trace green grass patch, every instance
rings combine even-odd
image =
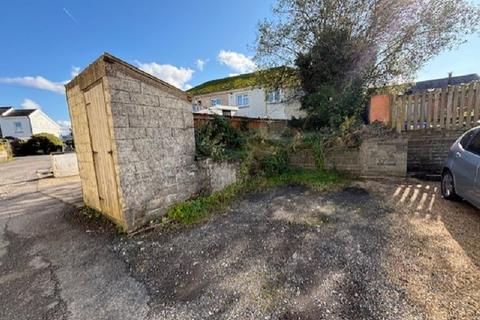
[[[348,184],[348,178],[345,176],[335,171],[292,170],[281,174],[269,177],[260,177],[236,183],[224,189],[209,196],[199,197],[176,205],[170,208],[167,214],[168,218],[179,223],[188,225],[198,223],[205,220],[212,215],[225,211],[234,201],[245,194],[270,188],[283,185],[302,185],[311,188],[316,191],[324,191],[345,186]]]

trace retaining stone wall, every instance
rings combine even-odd
[[[440,174],[443,168],[443,164],[447,157],[451,146],[463,133],[466,130],[456,130],[433,129],[429,130],[420,130],[410,131],[403,133],[404,137],[408,138],[408,172],[419,172]]]
[[[336,147],[325,150],[324,163],[326,169],[335,169],[341,171],[346,172],[355,176],[391,176],[402,177],[406,176],[407,170],[407,140],[400,138],[369,138],[364,141],[359,148]]]

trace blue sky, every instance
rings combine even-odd
[[[38,105],[56,121],[68,121],[69,117],[65,97],[62,93],[62,82],[69,80],[73,74],[93,61],[103,52],[108,52],[184,89],[212,79],[250,71],[254,67],[249,59],[254,54],[252,50],[258,21],[268,16],[274,0],[244,0],[240,1],[220,0],[132,1],[128,0],[106,1],[15,0],[0,2],[0,39],[2,46],[0,53],[0,105],[11,105],[17,107],[30,107]],[[469,73],[480,73],[478,58],[480,51],[480,35],[476,35],[458,49],[441,55],[430,62],[418,75],[419,80],[446,76],[450,70],[457,75]]]

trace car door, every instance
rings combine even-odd
[[[452,165],[451,169],[454,177],[456,193],[463,198],[470,198],[469,192],[470,193],[474,183],[476,167],[473,167],[473,154],[466,149],[479,130],[471,130],[464,134],[460,141],[453,146],[451,150]]]
[[[467,155],[465,159],[472,171],[472,179],[473,181],[472,186],[468,192],[467,190],[468,200],[475,204],[476,206],[480,207],[480,133],[478,130],[476,134],[467,146],[465,154]]]

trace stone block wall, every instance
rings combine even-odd
[[[74,79],[66,85],[68,101],[77,153],[79,170],[86,205],[103,212],[110,218],[128,230],[132,230],[142,225],[149,220],[164,215],[171,206],[200,194],[215,192],[236,181],[236,172],[230,164],[198,163],[195,159],[195,148],[194,125],[191,103],[186,93],[108,54],[104,54]]]
[[[150,78],[117,63],[106,63],[106,85],[109,89],[105,100],[110,104],[118,165],[119,182],[122,192],[124,215],[130,225],[137,225],[153,217],[164,214],[171,205],[189,199],[198,192],[198,168],[195,162],[195,147],[193,117],[191,110],[191,104],[183,92],[155,82]]]
[[[407,170],[407,140],[402,138],[370,138],[363,141],[360,148],[336,147],[325,150],[324,161],[326,169],[335,169],[341,171],[346,172],[355,176],[390,176],[402,177],[406,176]]]
[[[335,169],[342,172],[346,172],[355,176],[361,175],[360,151],[359,148],[337,147],[332,147],[334,148],[329,148],[324,151],[324,165],[325,169]]]
[[[447,157],[451,146],[464,132],[464,130],[429,129],[431,130],[420,130],[410,131],[402,133],[403,136],[408,139],[408,172],[420,172],[425,173],[440,174],[443,168],[443,164]]]
[[[199,191],[205,194],[209,194],[220,191],[225,188],[237,181],[239,166],[237,163],[225,162],[219,163],[215,162],[211,159],[206,159],[198,162],[199,168]]]
[[[369,138],[363,142],[360,148],[361,174],[364,176],[392,176],[405,177],[407,172],[407,140],[402,138],[394,138],[390,139],[380,138]]]
[[[309,169],[312,170],[316,169],[316,164],[314,150],[307,146],[303,147],[300,146],[293,151],[289,152],[288,156],[289,158],[290,165],[295,168]]]

